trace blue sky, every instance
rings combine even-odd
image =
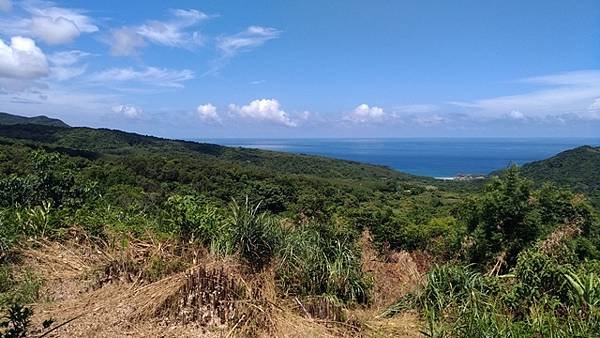
[[[29,116],[43,114],[58,117],[71,124],[121,129],[162,136],[183,138],[258,137],[569,136],[599,136],[600,126],[600,1],[594,0],[531,1],[222,1],[63,1],[59,2],[0,0],[0,110]]]

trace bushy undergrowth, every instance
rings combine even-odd
[[[259,211],[260,203],[255,206],[250,205],[247,198],[242,206],[234,200],[229,207],[229,215],[225,221],[224,231],[215,238],[218,247],[225,253],[237,253],[249,264],[256,269],[261,269],[271,261],[281,241],[282,230],[277,219],[264,212]]]
[[[170,222],[176,222],[174,228],[185,229],[184,238],[194,239],[210,248],[215,253],[231,255],[236,253],[255,270],[260,270],[275,259],[278,283],[283,293],[304,296],[324,295],[332,297],[344,303],[367,303],[370,286],[368,279],[361,270],[360,251],[356,244],[356,233],[347,228],[342,228],[326,223],[313,223],[283,228],[280,219],[260,210],[260,203],[252,207],[247,198],[242,205],[233,200],[226,211],[219,212],[216,208],[190,196],[176,196],[169,199],[169,204],[173,217],[169,218]]]
[[[596,216],[584,197],[550,185],[537,188],[519,175],[518,169],[511,167],[503,177],[493,179],[480,194],[471,194],[463,201],[449,200],[434,187],[417,187],[392,181],[367,183],[351,187],[344,181],[312,181],[299,193],[266,175],[250,180],[236,170],[226,177],[227,188],[217,187],[206,178],[195,182],[179,170],[177,161],[163,161],[168,170],[161,170],[139,159],[120,158],[113,154],[81,175],[76,169],[89,164],[89,160],[35,151],[26,156],[18,170],[2,168],[11,174],[0,177],[0,304],[5,305],[35,302],[40,283],[32,276],[15,276],[8,265],[13,247],[34,245],[40,239],[61,239],[66,230],[75,225],[85,230],[85,236],[109,245],[127,245],[128,240],[149,238],[176,245],[175,255],[202,247],[215,255],[234,256],[253,274],[274,271],[279,295],[324,300],[337,306],[369,303],[372,282],[361,266],[361,250],[357,245],[358,233],[366,227],[373,233],[377,244],[382,248],[425,251],[441,264],[430,271],[423,289],[406,297],[390,313],[409,307],[418,308],[427,324],[426,333],[431,336],[494,337],[550,336],[559,337],[600,335],[600,270],[599,255],[600,233]],[[184,269],[175,260],[168,265],[163,256],[154,261],[150,255],[144,258],[148,264],[138,266],[135,260],[117,259],[107,266],[109,276],[114,269],[143,272],[146,280],[154,281]]]
[[[466,266],[447,264],[434,267],[427,275],[427,281],[422,289],[409,294],[387,310],[386,316],[410,308],[416,308],[421,312],[426,323],[424,335],[434,337],[591,337],[600,335],[600,281],[597,274],[582,267],[561,264],[555,259],[535,249],[520,252],[517,264],[507,275],[491,276],[473,270],[473,266]]]
[[[561,264],[544,254],[531,250],[527,250],[519,255],[517,265],[507,275],[489,276],[473,270],[472,266],[443,265],[434,267],[428,274],[426,286],[416,293],[407,296],[389,310],[388,315],[407,308],[417,308],[422,314],[426,322],[425,335],[435,337],[591,337],[600,335],[599,281],[594,273],[574,272],[573,267]]]
[[[283,244],[279,252],[280,259],[277,266],[277,275],[281,289],[287,294],[304,296],[317,295],[325,295],[334,297],[342,302],[359,303],[366,303],[369,297],[370,281],[361,268],[360,252],[353,237],[346,231],[336,231],[335,227],[318,224],[307,224],[288,231]]]
[[[11,305],[18,304],[28,304],[32,303],[38,299],[40,291],[43,281],[41,277],[28,270],[23,271],[16,277],[14,273],[7,265],[3,266],[0,266],[0,312]]]
[[[521,178],[517,167],[511,167],[500,177],[494,178],[485,188],[482,194],[472,196],[454,213],[465,226],[460,245],[456,246],[452,262],[434,267],[428,274],[425,287],[406,296],[384,313],[388,316],[411,307],[418,309],[427,324],[424,331],[427,336],[438,337],[591,337],[600,335],[600,281],[598,277],[598,221],[593,210],[582,196],[573,194],[567,190],[550,185],[535,189],[532,182]],[[434,252],[429,247],[431,239],[420,234],[444,233],[436,223],[429,223],[426,229],[409,229],[409,237],[422,243],[414,247]],[[461,226],[453,226],[455,232]]]
[[[588,241],[589,249],[580,251],[582,256],[594,254],[594,249],[600,242],[597,235],[599,226],[589,203],[581,196],[575,195],[567,190],[550,185],[546,185],[537,190],[533,188],[533,182],[520,177],[518,168],[512,166],[500,177],[496,177],[486,186],[482,195],[474,197],[467,201],[458,212],[462,220],[466,223],[469,234],[469,245],[466,249],[466,259],[484,269],[498,263],[497,270],[504,272],[515,265],[519,252],[536,241],[546,237],[560,227],[567,225],[577,229],[577,239],[584,239]]]

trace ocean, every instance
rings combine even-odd
[[[600,146],[600,138],[408,138],[386,139],[228,139],[198,139],[194,141],[213,143],[227,146],[253,148],[304,154],[319,155],[334,158],[388,166],[397,170],[411,174],[441,178],[452,177],[458,174],[486,174],[506,167],[513,163],[520,165],[529,162],[548,158],[562,151],[584,145]]]

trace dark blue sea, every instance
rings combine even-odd
[[[400,171],[418,175],[437,177],[450,177],[460,174],[486,174],[498,169],[504,168],[512,163],[521,164],[550,157],[562,151],[584,145],[600,146],[600,137],[598,138],[412,138],[390,139],[223,139],[203,139],[195,141],[214,143],[227,146],[252,148],[306,154],[320,155],[335,158],[389,166]]]

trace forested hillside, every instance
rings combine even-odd
[[[45,116],[27,117],[19,116],[6,113],[0,112],[0,125],[6,125],[29,124],[33,124],[49,126],[65,127],[69,127],[68,125],[59,119],[49,118]]]
[[[383,167],[317,157],[170,140],[112,130],[19,124],[0,126],[0,310],[6,319],[0,322],[0,338],[52,333],[59,336],[121,336],[125,330],[135,336],[328,336],[409,337],[422,335],[438,337],[593,336],[600,335],[600,237],[598,217],[585,196],[540,180],[530,181],[514,166],[481,186],[463,182],[446,182],[400,173]],[[587,166],[573,170],[588,175]]]
[[[563,152],[551,158],[526,164],[523,166],[522,171],[524,175],[538,181],[551,181],[561,185],[569,187],[573,190],[587,194],[594,203],[596,207],[600,207],[600,148],[588,146],[584,146]]]

